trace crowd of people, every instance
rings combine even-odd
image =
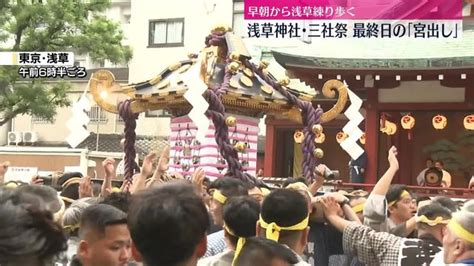
[[[323,185],[325,166],[321,165],[316,168],[317,178],[311,182],[303,178],[289,178],[278,187],[266,184],[257,179],[254,183],[244,182],[231,176],[209,181],[203,169],[196,169],[190,181],[177,174],[168,173],[168,149],[159,157],[155,154],[148,155],[130,183],[124,182],[121,188],[111,186],[117,175],[114,159],[103,160],[105,175],[100,186],[94,185],[89,177],[83,177],[78,173],[63,174],[53,185],[47,185],[38,177],[33,178],[30,184],[7,182],[0,187],[0,265],[64,265],[107,266],[111,265],[180,266],[194,265],[205,266],[356,265],[474,265],[474,200],[455,200],[445,196],[428,197],[412,193],[403,185],[391,183],[399,167],[396,148],[392,147],[388,153],[389,167],[371,191],[357,190],[322,193],[319,188]]]

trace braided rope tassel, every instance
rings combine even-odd
[[[291,104],[301,109],[303,120],[304,129],[303,131],[305,136],[303,144],[303,175],[308,180],[313,181],[315,177],[314,172],[315,167],[317,164],[317,160],[313,153],[314,147],[314,141],[315,135],[312,130],[312,126],[320,123],[320,119],[323,112],[320,106],[316,109],[313,107],[311,102],[304,101],[292,94],[284,88],[276,81],[263,72],[263,70],[246,59],[243,63],[246,67],[252,69],[258,76],[288,99]]]
[[[124,182],[126,182],[125,189],[128,192],[133,180],[133,175],[134,163],[136,156],[135,146],[136,136],[135,130],[136,128],[136,119],[138,119],[138,114],[132,113],[130,106],[131,100],[125,100],[127,101],[120,102],[118,106],[119,112],[120,117],[125,121],[125,127],[124,131],[125,135],[124,153],[125,151],[124,166]]]

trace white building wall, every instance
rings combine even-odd
[[[66,107],[64,108],[58,108],[57,113],[54,119],[53,123],[43,122],[37,122],[33,120],[32,116],[27,114],[23,115],[20,115],[13,119],[12,127],[11,131],[20,132],[32,131],[38,133],[38,141],[57,143],[65,142],[66,139],[70,132],[66,125],[66,124],[72,116],[71,107]],[[124,123],[117,121],[117,115],[102,110],[105,120],[100,122],[97,127],[97,122],[92,121],[87,125],[87,129],[91,132],[99,132],[99,134],[104,134],[119,133],[123,132],[124,127]],[[81,82],[72,83],[73,88],[68,95],[72,103],[78,100],[83,93],[87,83]],[[115,101],[119,94],[110,94],[109,96],[111,101]],[[89,95],[92,107],[95,103],[91,95]]]
[[[177,0],[172,2],[161,0],[140,0],[142,1],[132,1],[130,31],[133,36],[130,40],[130,45],[133,50],[133,57],[129,65],[129,75],[131,84],[153,78],[170,65],[179,61],[188,59],[187,55],[190,53],[197,53],[205,46],[204,42],[206,37],[214,25],[221,24],[232,26],[233,2],[229,0]],[[156,48],[148,47],[149,39],[149,21],[159,19],[171,19],[174,18],[184,18],[184,45],[180,47],[164,47]],[[141,114],[137,123],[137,134],[143,135],[166,136],[170,135],[170,118],[146,118],[145,114]]]

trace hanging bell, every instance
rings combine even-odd
[[[316,135],[316,138],[314,140],[316,144],[319,144],[324,143],[325,139],[325,134],[323,133],[318,134],[320,135]]]
[[[319,159],[323,158],[324,154],[324,151],[322,149],[318,148],[317,148],[313,151],[313,155],[317,158]]]
[[[192,161],[194,165],[199,164],[200,160],[200,157],[195,155],[195,157],[194,155]]]
[[[318,136],[322,133],[323,133],[323,127],[319,124],[315,124],[314,126],[313,124],[312,130],[315,135]]]
[[[190,156],[192,152],[191,149],[192,148],[188,145],[186,145],[183,150],[184,157],[185,156]]]
[[[241,163],[243,167],[245,167],[249,166],[249,162],[246,160],[242,160]]]
[[[218,158],[217,161],[217,163],[221,165],[225,165],[226,163],[225,159],[223,158]]]
[[[236,126],[237,121],[235,117],[231,116],[230,116],[226,118],[225,122],[228,127],[232,127]]]
[[[220,173],[224,170],[226,162],[223,158],[218,158],[217,160],[217,164],[216,168],[219,172]]]
[[[245,152],[246,148],[246,144],[242,142],[239,141],[234,145],[234,149],[238,151],[239,152]]]
[[[190,170],[190,165],[187,163],[183,163],[181,166],[182,170],[186,172]]]

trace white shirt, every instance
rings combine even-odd
[[[442,172],[443,173],[442,180],[443,181],[446,183],[446,187],[451,187],[451,178],[452,180],[450,173],[443,169]],[[418,184],[418,185],[422,186],[425,182],[425,176],[424,178],[426,171],[430,168],[426,168],[420,172],[416,179]]]
[[[450,173],[444,170],[442,170],[443,174],[442,181],[444,181],[446,183],[446,187],[451,187],[451,177]]]

